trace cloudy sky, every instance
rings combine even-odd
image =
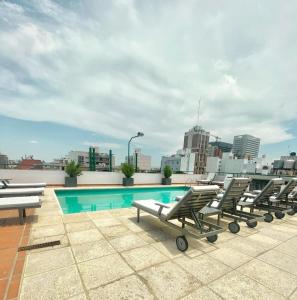
[[[273,158],[297,149],[296,138],[297,81],[296,77],[297,63],[297,2],[268,0],[256,1],[227,0],[229,1],[118,0],[52,1],[48,0],[0,1],[0,124],[1,135],[0,150],[15,159],[27,153],[45,159],[62,156],[70,150],[87,148],[89,144],[98,144],[102,150],[112,148],[119,162],[126,152],[127,139],[138,131],[143,131],[145,136],[132,145],[142,148],[144,153],[151,154],[155,165],[159,165],[160,155],[171,153],[182,147],[183,133],[197,123],[197,109],[199,98],[201,102],[200,125],[225,141],[233,142],[233,135],[247,133],[260,137],[262,143],[261,152]]]

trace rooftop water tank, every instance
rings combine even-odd
[[[284,161],[282,160],[274,160],[273,164],[273,168],[276,169],[282,169],[284,165]]]
[[[293,169],[295,164],[295,160],[285,160],[284,163],[284,167],[282,168],[287,169]]]

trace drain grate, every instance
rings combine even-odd
[[[55,241],[48,242],[37,244],[31,245],[20,247],[18,248],[18,252],[30,250],[42,248],[54,246],[59,245],[61,244],[60,240]]]

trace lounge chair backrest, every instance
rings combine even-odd
[[[260,192],[255,199],[255,203],[257,204],[261,203],[268,202],[270,197],[279,192],[284,182],[281,178],[274,178],[269,181],[261,192]]]
[[[292,178],[285,186],[280,192],[277,196],[277,199],[280,200],[286,200],[288,196],[297,186],[297,178]]]
[[[232,178],[232,179],[219,204],[218,208],[220,208],[224,210],[227,209],[232,209],[234,205],[234,202],[238,202],[246,191],[252,179],[248,178]]]
[[[210,201],[214,199],[219,191],[219,187],[215,185],[209,185],[207,186],[197,186],[193,187],[185,194],[183,198],[179,200],[177,204],[169,211],[166,218],[167,220],[171,219],[175,219],[181,217],[187,217],[191,216],[191,210],[197,212],[210,202]]]
[[[215,177],[215,173],[208,173],[207,179],[205,180],[209,181],[212,181]]]

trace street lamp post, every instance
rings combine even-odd
[[[130,164],[130,144],[132,140],[133,139],[135,138],[144,136],[145,135],[141,132],[138,132],[136,136],[131,137],[128,143],[128,164]]]

